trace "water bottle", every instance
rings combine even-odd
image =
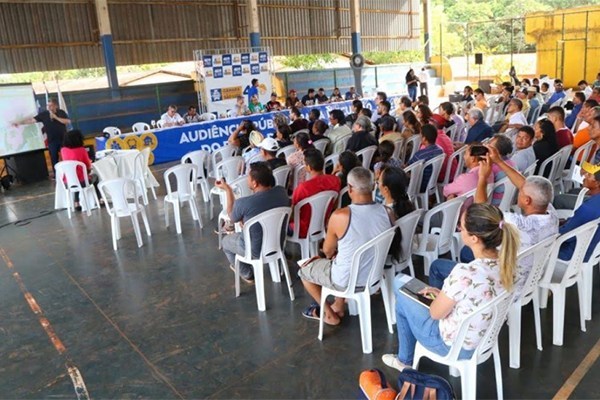
[[[155,128],[156,126],[156,122],[155,120],[151,120],[151,124],[152,128]]]

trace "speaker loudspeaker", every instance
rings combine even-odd
[[[475,64],[478,65],[482,65],[483,63],[483,54],[481,53],[475,53]]]

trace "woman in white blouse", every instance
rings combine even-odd
[[[401,293],[396,294],[396,313],[399,347],[398,354],[386,354],[381,358],[385,364],[400,371],[404,368],[412,366],[415,346],[417,341],[430,350],[443,356],[447,354],[454,340],[463,319],[473,311],[513,288],[517,253],[519,246],[518,232],[514,226],[503,221],[503,214],[497,207],[487,204],[472,204],[461,218],[461,236],[464,243],[474,252],[475,260],[468,264],[457,264],[444,282],[442,289],[430,288],[423,290],[422,294],[436,297],[429,309]],[[483,319],[472,322],[459,358],[470,358],[491,321]]]

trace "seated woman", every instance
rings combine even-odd
[[[328,130],[328,126],[324,121],[319,119],[315,121],[312,127],[312,132],[310,132],[310,137],[313,142],[314,142],[321,139],[325,139],[330,140],[323,134]]]
[[[251,132],[257,130],[256,125],[250,120],[243,120],[240,124],[230,136],[228,139],[228,143],[239,148],[241,152],[250,145],[249,137]]]
[[[308,133],[304,132],[299,132],[295,134],[293,143],[296,149],[296,151],[288,156],[286,161],[288,165],[289,165],[294,169],[299,166],[304,164],[304,150],[311,148],[314,148],[311,141]],[[304,169],[299,175],[299,182],[291,182],[296,185],[305,181],[306,179],[306,172]],[[294,174],[291,174],[292,179]]]
[[[290,126],[286,123],[281,124],[276,124],[276,130],[275,137],[278,143],[280,148],[283,148],[293,144],[291,139],[292,132]]]
[[[393,143],[389,141],[384,141],[378,145],[378,149],[379,157],[377,158],[377,162],[373,165],[373,170],[375,174],[375,178],[378,179],[383,169],[389,167],[395,167],[402,168],[402,163],[396,158],[392,157],[395,147]],[[375,193],[375,201],[381,203],[383,200],[382,193],[380,187],[377,187]]]
[[[85,187],[85,178],[84,173],[88,174],[89,182],[93,185],[100,200],[100,207],[105,204],[97,187],[98,179],[95,175],[89,176],[92,167],[90,158],[86,149],[83,144],[84,139],[80,130],[72,130],[67,132],[63,140],[63,146],[61,149],[61,155],[62,161],[78,161],[84,163],[86,166],[86,172],[78,168],[77,173],[78,179],[82,187]],[[79,200],[79,192],[74,192],[74,204],[76,212],[82,210]]]
[[[534,153],[537,160],[537,166],[534,174],[540,173],[539,168],[544,161],[558,152],[559,148],[556,135],[556,131],[552,122],[548,119],[544,119],[539,121],[534,125],[535,139],[533,146]],[[541,175],[547,177],[550,172],[549,165],[545,171],[541,171]]]
[[[498,296],[513,289],[516,262],[519,245],[518,232],[514,226],[503,221],[503,213],[497,208],[488,204],[472,204],[461,218],[461,236],[464,242],[474,252],[475,260],[468,264],[457,264],[445,281],[441,290],[436,288],[426,288],[420,293],[436,297],[429,309],[396,290],[396,316],[398,332],[399,349],[398,354],[386,354],[381,358],[386,365],[401,371],[406,367],[412,366],[416,342],[418,341],[429,350],[443,356],[447,354],[457,334],[463,318],[467,316],[475,309],[488,303]],[[482,318],[473,322],[468,331],[459,358],[464,359],[471,357],[480,342],[483,333],[489,327],[490,321]],[[401,286],[397,279],[394,286]]]
[[[394,213],[394,218],[399,219],[415,210],[415,207],[408,197],[406,190],[409,182],[407,175],[402,168],[386,166],[381,172],[377,181],[378,186],[383,200],[382,203],[388,207],[390,207]]]
[[[340,179],[342,189],[347,186],[347,177],[351,170],[357,167],[363,166],[361,162],[354,152],[350,151],[345,151],[340,154],[337,163],[332,172],[333,175],[337,175]],[[342,197],[341,207],[345,207],[350,204],[350,198],[347,192]]]

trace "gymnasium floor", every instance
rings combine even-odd
[[[382,299],[374,295],[372,305],[374,353],[366,355],[361,351],[358,317],[346,317],[340,327],[326,327],[324,342],[317,341],[318,322],[301,317],[302,310],[311,302],[296,275],[295,262],[290,262],[296,299],[291,303],[285,284],[274,283],[266,276],[267,312],[257,312],[254,286],[242,282],[242,296],[235,299],[233,275],[213,233],[215,222],[208,219],[208,208],[199,200],[205,229],[193,224],[188,209],[183,209],[183,235],[165,229],[161,187],[158,201],[151,200],[148,210],[153,237],[144,236],[144,246],[138,250],[130,222],[122,221],[123,236],[116,252],[112,249],[109,218],[104,210],[93,212],[91,217],[77,212],[70,221],[65,211],[53,212],[54,196],[53,182],[47,181],[24,186],[16,185],[0,195],[0,354],[0,398],[75,398],[72,377],[79,371],[90,398],[301,398],[354,399],[359,395],[358,376],[363,369],[381,368],[394,383],[396,374],[381,363],[381,354],[397,351],[397,339],[387,331]],[[600,333],[600,289],[596,279],[592,322],[587,322],[587,332],[580,332],[576,289],[568,289],[564,346],[552,346],[552,300],[542,314],[544,351],[536,350],[531,307],[523,310],[522,354],[520,370],[508,369],[507,327],[499,334],[505,398],[552,398],[562,388],[576,385],[572,393],[561,391],[558,398],[600,398],[598,352]],[[478,368],[478,398],[496,398],[493,362],[489,360]],[[460,398],[460,379],[448,377],[447,369],[425,359],[420,370],[448,378]],[[155,167],[155,175],[160,181],[166,165]],[[598,341],[595,351],[582,363]],[[31,218],[28,223],[13,223]]]

